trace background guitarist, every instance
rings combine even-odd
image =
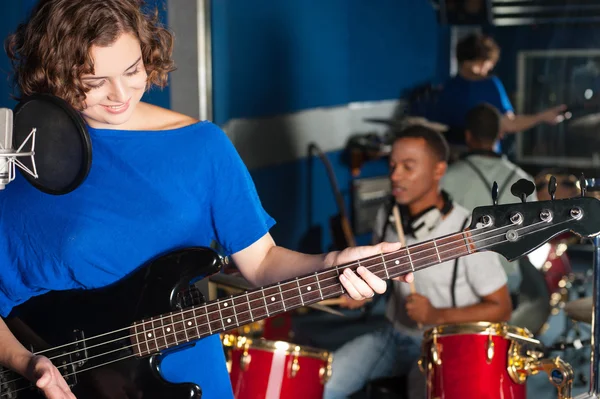
[[[88,126],[93,148],[93,164],[87,180],[76,190],[68,195],[52,196],[37,191],[20,176],[0,194],[0,316],[7,317],[15,306],[48,291],[102,287],[119,280],[157,255],[190,246],[208,246],[216,240],[238,266],[245,278],[256,285],[265,285],[355,259],[397,249],[396,244],[357,248],[321,255],[308,255],[277,247],[268,231],[275,223],[262,207],[249,174],[229,139],[216,125],[141,102],[143,93],[154,86],[163,87],[174,66],[171,57],[173,38],[171,33],[157,23],[156,13],[142,13],[140,0],[41,0],[26,23],[6,39],[5,47],[13,65],[17,91],[22,95],[49,93],[64,99],[80,112]],[[202,387],[204,399],[233,398],[220,339],[214,335],[199,341],[194,347],[168,355],[161,365],[162,374],[171,382],[194,382]],[[32,355],[16,339],[0,320],[0,364],[11,368],[33,381],[49,399],[62,399],[74,397],[56,368],[45,357]],[[360,300],[385,291],[386,283],[360,267],[357,274],[349,272],[339,278],[351,297]],[[109,398],[126,397],[123,389],[120,394],[109,394]]]
[[[389,322],[386,327],[361,336],[345,344],[334,353],[332,377],[326,385],[324,399],[345,398],[358,391],[370,380],[411,373],[413,381],[409,381],[411,399],[423,397],[425,384],[416,368],[416,362],[421,352],[420,344],[424,330],[433,325],[482,321],[500,322],[509,320],[512,308],[505,274],[498,255],[492,252],[479,252],[453,261],[449,261],[415,272],[414,281],[416,293],[412,293],[408,284],[394,284],[387,306],[386,316]],[[397,204],[400,210],[407,246],[458,231],[465,227],[470,214],[466,209],[452,201],[445,192],[440,190],[440,180],[446,171],[449,149],[445,138],[438,132],[423,126],[412,126],[399,133],[395,139],[390,156],[390,176],[393,198],[390,204],[380,208],[374,228],[374,238],[376,242],[398,240],[391,206]],[[413,257],[419,256],[412,250]]]

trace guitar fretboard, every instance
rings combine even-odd
[[[143,356],[214,334],[228,330],[343,294],[345,291],[338,278],[346,268],[354,269],[363,266],[382,279],[390,279],[437,264],[457,258],[477,251],[477,246],[467,231],[409,246],[398,251],[369,257],[275,284],[210,302],[204,305],[173,312],[134,323],[130,328],[134,353],[139,356]]]

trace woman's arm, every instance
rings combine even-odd
[[[343,251],[338,251],[317,255],[310,255],[289,250],[282,247],[276,246],[271,236],[267,233],[253,244],[231,256],[246,279],[257,286],[269,284],[281,281],[301,275],[321,270],[325,268],[349,262],[358,259],[400,249],[400,243],[382,243],[375,246],[365,246],[348,248]],[[372,297],[375,293],[383,293],[386,289],[386,283],[381,279],[363,267],[359,267],[356,274],[348,269],[340,276],[340,280],[349,295],[354,299],[358,300]],[[412,281],[412,274],[401,277],[400,281]]]

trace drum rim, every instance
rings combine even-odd
[[[296,354],[299,356],[315,358],[324,360],[328,360],[332,355],[329,351],[322,349],[292,343],[284,341],[273,341],[262,338],[256,339],[241,335],[224,334],[221,339],[224,346],[228,347],[247,348],[260,349],[269,352],[274,352],[277,350],[285,352],[287,354]]]
[[[424,341],[431,340],[433,335],[439,338],[440,337],[456,335],[464,335],[468,334],[485,335],[499,336],[507,338],[507,336],[529,338],[533,338],[534,335],[526,328],[522,327],[513,326],[503,322],[473,322],[471,323],[467,323],[447,324],[436,326],[425,331],[424,336]]]

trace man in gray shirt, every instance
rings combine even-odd
[[[521,202],[511,194],[511,185],[521,179],[527,179],[533,182],[533,178],[519,167],[511,162],[504,156],[497,154],[493,151],[495,143],[499,138],[501,123],[501,115],[493,106],[483,103],[473,108],[467,113],[465,139],[469,152],[465,154],[456,162],[450,165],[441,183],[442,188],[450,194],[455,201],[471,211],[476,207],[492,204],[491,188],[494,181],[498,182],[499,188],[498,203],[503,204]],[[509,291],[517,294],[521,281],[521,274],[519,268],[519,261],[510,262],[501,256],[502,263],[508,278]],[[537,197],[535,191],[529,200],[536,201]]]
[[[449,261],[415,272],[415,293],[407,284],[394,282],[386,313],[389,324],[384,328],[361,336],[347,343],[335,352],[331,378],[325,386],[324,399],[346,398],[363,387],[368,381],[382,377],[406,374],[415,366],[420,353],[420,344],[424,330],[434,325],[483,321],[497,322],[509,320],[511,312],[511,302],[506,284],[506,276],[497,254],[490,252],[479,252],[453,261]],[[373,233],[376,240],[398,241],[394,220],[390,220],[392,206],[398,206],[406,236],[406,244],[409,245],[459,231],[464,227],[470,215],[468,211],[454,202],[440,190],[439,183],[447,168],[448,144],[440,133],[422,126],[412,126],[402,131],[394,141],[390,158],[390,177],[392,188],[393,201],[379,210]]]

